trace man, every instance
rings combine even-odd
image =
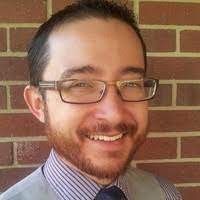
[[[0,199],[27,200],[37,199],[48,200],[58,199],[63,200],[89,200],[98,199],[106,200],[110,199],[145,200],[181,200],[180,195],[172,185],[161,179],[138,169],[134,169],[129,166],[135,152],[144,141],[147,134],[148,114],[148,100],[154,97],[159,81],[145,77],[146,65],[146,55],[145,48],[134,18],[133,14],[124,7],[102,0],[91,1],[84,0],[67,7],[50,18],[47,22],[42,25],[33,40],[28,53],[28,57],[30,69],[30,85],[25,88],[24,93],[25,100],[32,114],[45,125],[48,138],[53,149],[46,163],[26,178],[1,195]]]

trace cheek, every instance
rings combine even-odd
[[[59,96],[57,95],[49,95],[48,99],[47,100],[47,105],[46,103],[47,108],[48,116],[51,127],[52,126],[58,130],[59,129],[62,131],[67,129],[73,132],[74,131],[75,131],[83,117],[85,112],[83,106],[82,107],[79,105],[65,103],[61,101]]]

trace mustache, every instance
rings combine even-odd
[[[94,122],[90,122],[90,124],[87,124],[82,126],[78,128],[77,133],[81,135],[94,135],[94,133],[98,133],[97,134],[102,132],[107,133],[112,131],[120,133],[127,133],[134,134],[137,129],[137,125],[135,123],[125,122],[121,122],[115,125],[112,125],[111,123],[103,121],[100,122],[98,121]]]

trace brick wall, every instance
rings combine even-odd
[[[139,24],[143,35],[147,45],[148,55],[148,75],[159,78],[161,83],[157,97],[150,104],[150,133],[146,142],[136,155],[133,164],[139,167],[163,176],[174,182],[182,194],[185,200],[199,200],[200,192],[200,110],[200,94],[199,96],[200,87],[200,0],[135,0],[129,3],[129,6],[133,8],[138,17]],[[49,149],[43,130],[42,126],[28,111],[22,96],[24,85],[26,85],[28,78],[28,69],[26,61],[26,47],[37,28],[43,22],[53,13],[72,1],[62,0],[0,0],[0,115],[0,191],[4,191],[8,187],[29,173],[43,162],[48,155]]]

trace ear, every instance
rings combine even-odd
[[[24,97],[25,101],[28,106],[28,107],[31,112],[37,119],[43,123],[45,122],[44,107],[44,102],[42,96],[39,92],[38,89],[29,85],[25,87],[24,92]]]

